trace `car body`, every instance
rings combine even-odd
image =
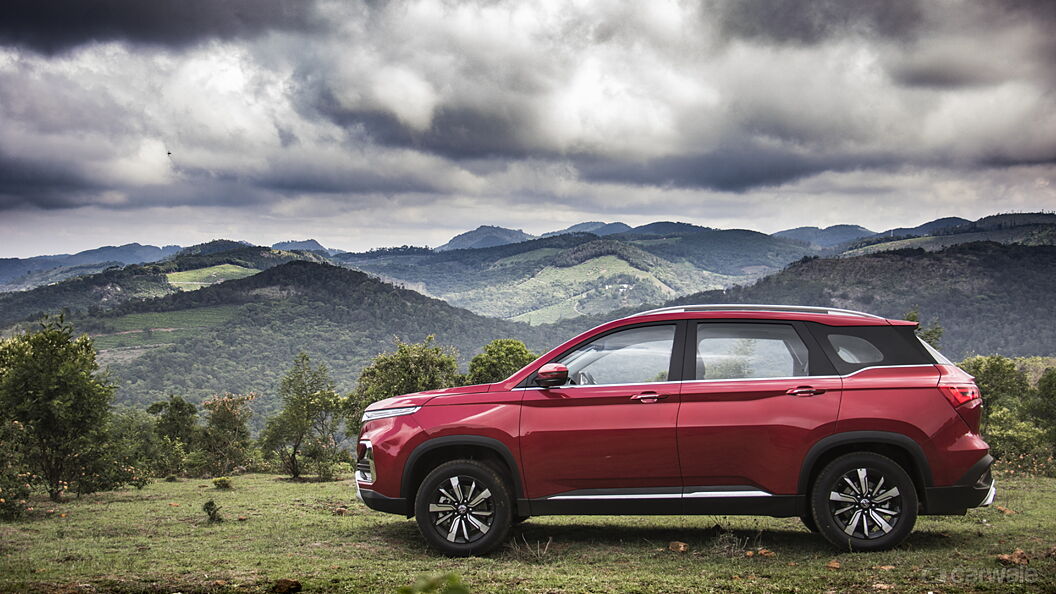
[[[995,490],[988,447],[979,434],[981,399],[972,378],[914,335],[915,323],[833,308],[755,305],[706,305],[662,308],[606,323],[565,342],[501,382],[416,393],[376,402],[367,408],[358,447],[357,487],[361,500],[376,510],[416,517],[425,538],[441,552],[458,555],[484,553],[502,542],[511,524],[529,516],[557,514],[740,514],[799,518],[839,547],[866,550],[890,548],[906,538],[918,514],[958,514],[993,501]]]

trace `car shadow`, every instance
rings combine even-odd
[[[623,547],[640,543],[665,549],[672,541],[686,542],[693,548],[731,546],[748,550],[763,547],[777,551],[790,550],[805,554],[831,555],[840,553],[821,536],[798,528],[758,528],[744,527],[742,522],[735,526],[718,522],[687,526],[641,525],[628,525],[626,517],[614,517],[610,523],[602,517],[585,522],[577,520],[564,521],[555,515],[540,523],[534,518],[512,528],[509,537],[512,542],[522,542],[530,546],[550,542],[562,548],[576,548],[581,545]],[[979,536],[973,531],[941,531],[915,530],[898,549],[922,551],[950,549]],[[413,520],[378,525],[374,534],[393,546],[425,552],[424,543]]]

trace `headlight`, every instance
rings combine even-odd
[[[407,415],[417,412],[422,407],[418,406],[406,407],[385,409],[365,411],[361,419],[361,422],[365,422],[385,418]]]

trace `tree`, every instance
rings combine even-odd
[[[14,519],[22,515],[25,511],[31,491],[31,482],[35,478],[26,466],[24,453],[27,443],[25,428],[20,422],[3,418],[0,413],[0,520]]]
[[[247,423],[252,414],[248,407],[248,403],[257,398],[257,393],[243,394],[226,393],[217,395],[201,404],[207,411],[206,425],[202,433],[201,449],[208,458],[208,465],[213,474],[226,474],[233,468],[244,463],[247,458],[250,445],[250,435]]]
[[[40,476],[51,499],[58,502],[68,485],[79,480],[84,469],[93,463],[99,454],[94,447],[99,441],[107,420],[114,387],[99,370],[92,341],[87,335],[74,338],[72,327],[60,317],[43,319],[39,331],[22,333],[0,343],[0,407],[8,418],[19,421],[26,429],[27,446],[24,459],[32,471]]]
[[[161,436],[180,441],[186,449],[193,446],[195,435],[198,430],[197,419],[198,408],[193,404],[176,395],[170,395],[168,400],[155,402],[147,408],[147,412],[157,416],[157,432]]]
[[[944,333],[944,329],[938,321],[935,321],[926,327],[920,324],[920,318],[918,309],[914,308],[904,316],[905,320],[919,323],[915,331],[918,336],[934,348],[938,350],[940,341]]]
[[[493,383],[505,379],[536,359],[538,355],[530,351],[522,341],[513,339],[496,339],[486,345],[483,350],[470,361],[467,379],[469,384]]]
[[[303,470],[300,455],[307,454],[316,464],[316,468],[324,478],[330,476],[337,447],[337,436],[340,426],[340,414],[344,408],[343,400],[336,391],[326,366],[321,364],[313,369],[309,356],[302,352],[297,355],[293,366],[281,380],[279,394],[284,407],[278,415],[268,420],[261,442],[265,450],[276,452],[287,472],[295,479],[300,477]]]
[[[459,384],[459,376],[457,364],[457,352],[452,348],[446,348],[434,344],[434,336],[430,335],[421,343],[406,343],[396,340],[396,351],[377,355],[360,375],[357,385],[348,402],[348,423],[349,433],[358,433],[362,411],[368,404],[393,396],[427,390],[451,387]]]

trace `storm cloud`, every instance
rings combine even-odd
[[[436,240],[418,230],[408,235],[438,243],[454,230],[488,222],[545,231],[582,219],[681,220],[774,230],[799,224],[870,223],[870,219],[983,214],[1004,208],[1042,209],[1056,206],[1056,45],[1051,34],[1056,18],[1053,2],[724,0],[635,2],[554,2],[533,4],[505,1],[192,0],[162,4],[127,0],[32,2],[14,0],[0,7],[0,226],[9,231],[47,211],[53,221],[106,215],[121,219],[182,208],[210,209],[246,224],[241,239],[280,220],[332,229],[337,247],[356,248],[398,242],[403,227],[436,229]],[[863,195],[885,213],[862,215]]]
[[[312,18],[313,3],[296,0],[185,0],[156,2],[137,0],[5,0],[0,6],[0,43],[18,46],[49,54],[64,51],[84,44],[114,41],[180,47],[206,39],[229,39],[250,37],[272,30],[309,30],[320,24]]]

